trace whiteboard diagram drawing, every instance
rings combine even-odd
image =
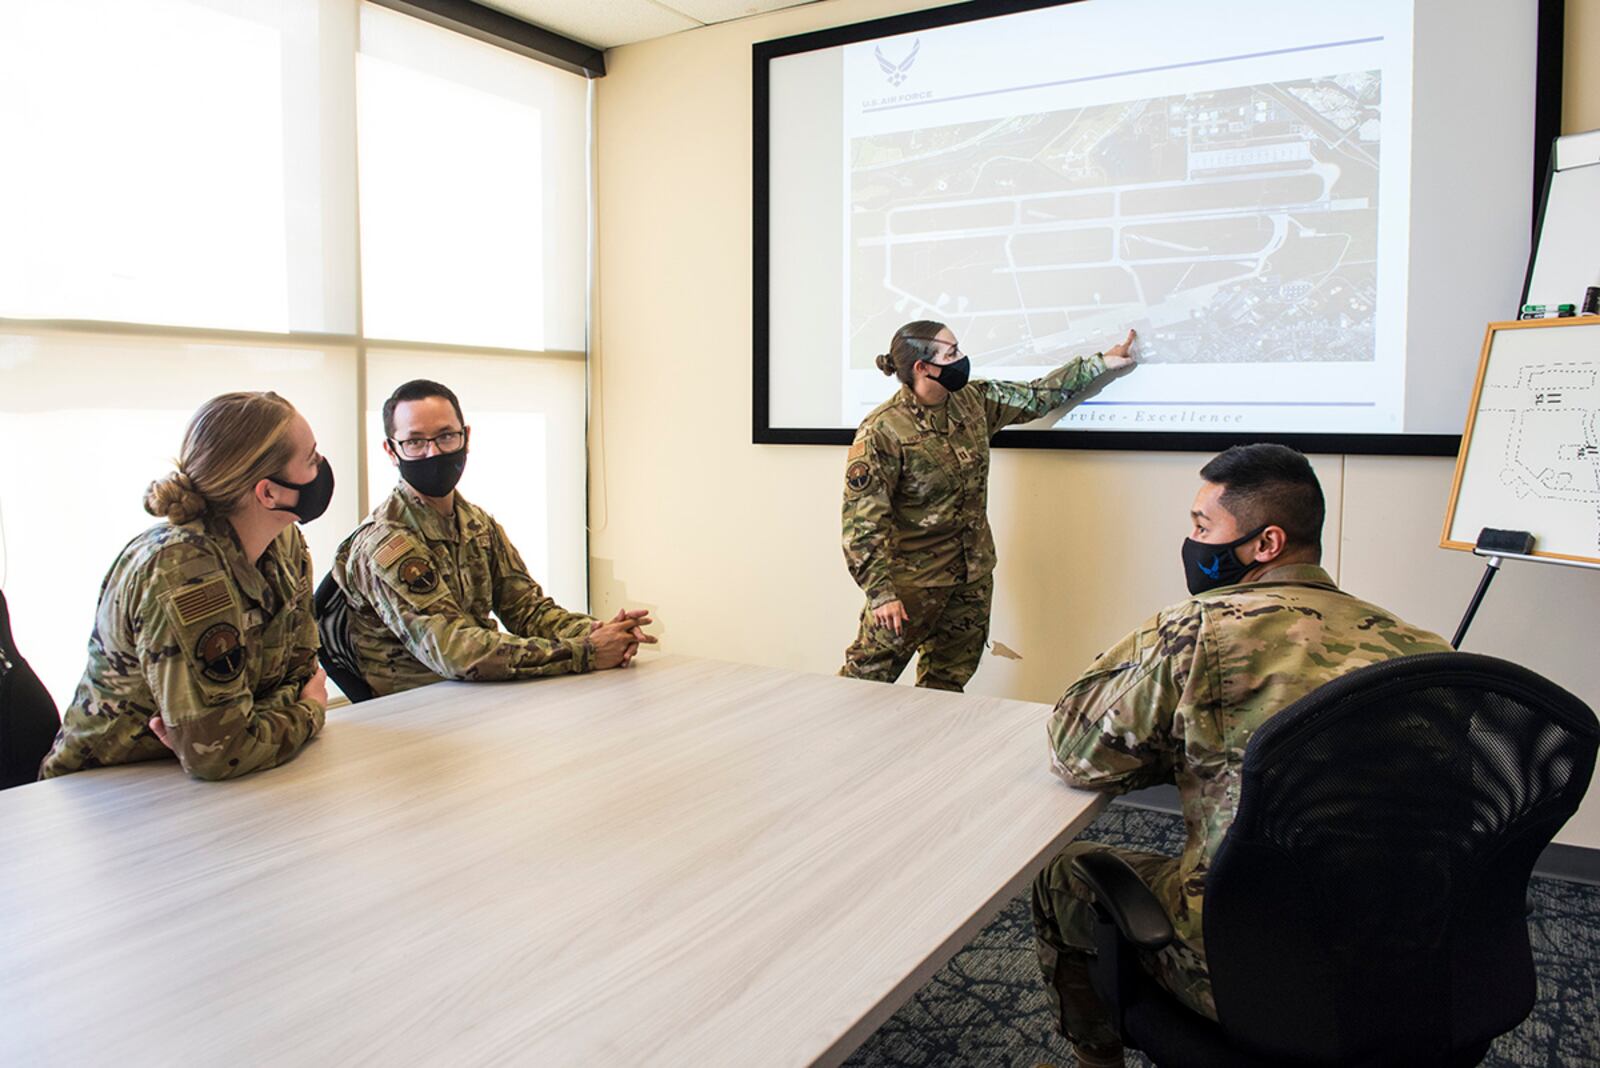
[[[1530,531],[1537,538],[1534,555],[1560,561],[1600,564],[1600,317],[1489,324],[1441,544],[1445,547],[1471,550],[1482,527]]]

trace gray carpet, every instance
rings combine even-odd
[[[1042,1063],[1068,1067],[1076,1062],[1065,1041],[1056,1034],[1035,961],[1027,895],[1019,897],[847,1060],[847,1068],[900,1068],[967,1065],[1029,1068]],[[1484,1064],[1496,1068],[1511,1066],[1600,1066],[1600,887],[1535,877],[1530,888],[1530,931],[1539,984],[1537,1004],[1528,1021],[1496,1042]],[[1182,846],[1182,821],[1175,815],[1113,805],[1081,836],[1111,844],[1176,855]],[[1130,1053],[1128,1064],[1149,1065],[1144,1057]]]

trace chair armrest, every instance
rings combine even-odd
[[[1169,917],[1152,891],[1123,859],[1110,852],[1089,852],[1076,857],[1072,863],[1072,872],[1094,891],[1097,908],[1102,908],[1128,942],[1143,950],[1154,951],[1164,947],[1176,937]]]

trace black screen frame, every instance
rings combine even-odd
[[[770,244],[769,156],[770,62],[775,58],[1003,15],[1075,3],[1083,0],[973,0],[756,43],[752,46],[753,161],[752,443],[757,444],[803,445],[849,445],[855,436],[852,429],[774,427],[770,425]],[[1270,440],[1310,453],[1433,456],[1457,456],[1462,438],[1460,434],[1405,434],[1112,431],[1085,429],[1007,430],[994,435],[994,446],[1016,448],[1215,452],[1236,444]],[[1531,214],[1531,257],[1543,211],[1543,195],[1555,138],[1559,135],[1564,48],[1565,0],[1538,0]]]

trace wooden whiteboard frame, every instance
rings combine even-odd
[[[1492,322],[1487,325],[1477,373],[1458,456],[1440,542],[1441,548],[1473,552],[1476,548],[1475,543],[1452,540],[1450,536],[1453,527],[1468,454],[1471,447],[1483,387],[1496,336],[1501,331],[1557,329],[1591,327],[1600,337],[1600,316],[1576,316],[1565,318]],[[1600,567],[1600,556],[1580,556],[1539,551],[1537,547],[1533,553],[1518,557]]]

